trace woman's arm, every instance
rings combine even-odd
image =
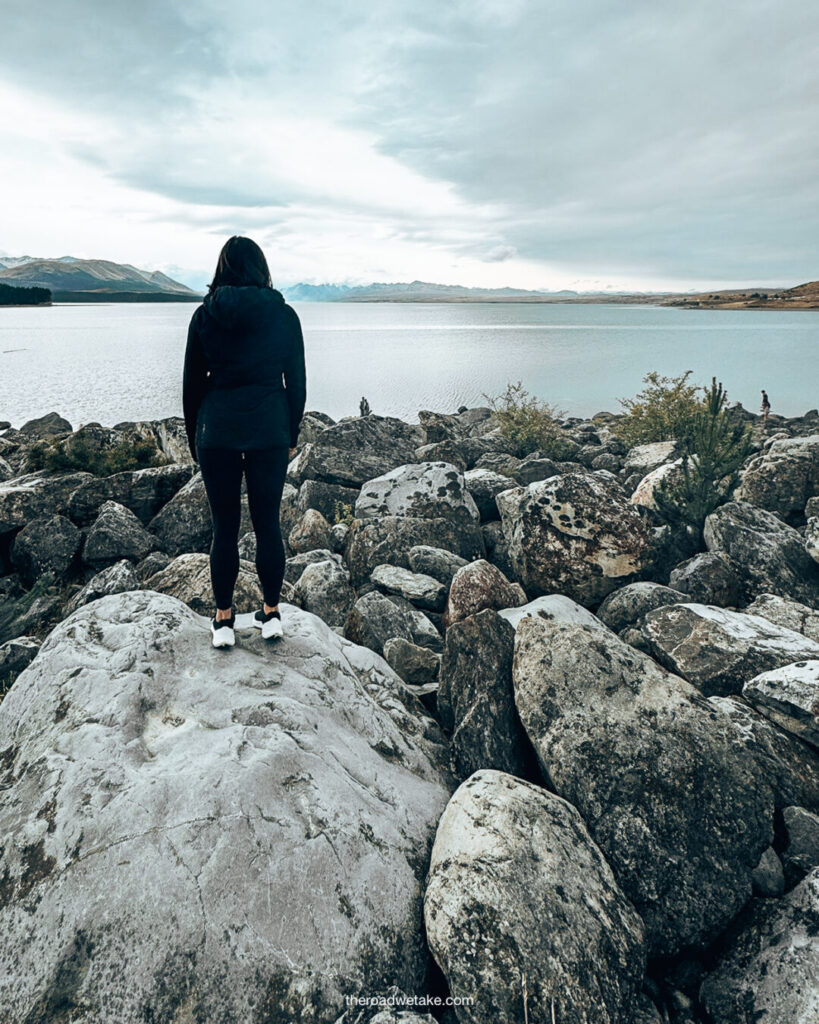
[[[298,316],[293,308],[289,306],[292,323],[291,330],[291,340],[287,359],[284,368],[284,379],[289,412],[290,438],[290,447],[295,448],[298,438],[299,428],[306,401],[306,373],[302,330]]]
[[[189,325],[183,375],[183,408],[186,430],[189,446],[194,462],[198,462],[195,444],[196,429],[198,412],[206,389],[207,368],[198,327],[198,309],[194,314]]]

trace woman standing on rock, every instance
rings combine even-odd
[[[263,607],[255,613],[254,622],[266,639],[283,635],[278,605],[286,560],[278,515],[288,462],[294,453],[306,398],[306,378],[302,332],[297,313],[273,287],[266,259],[258,245],[249,238],[234,235],[224,244],[206,298],[195,311],[189,326],[183,381],[183,406],[190,451],[201,469],[214,525],[209,563],[217,613],[211,624],[214,647],[230,647],[235,645],[233,595],[239,569],[238,541],[241,516],[242,477],[246,477],[249,508],[257,543],[256,564],[264,597]]]

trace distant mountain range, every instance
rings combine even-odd
[[[398,301],[402,302],[465,301],[518,301],[569,300],[578,296],[577,292],[569,290],[554,292],[535,291],[508,287],[500,288],[486,288],[439,284],[416,280],[409,283],[374,283],[366,285],[351,286],[330,284],[313,285],[301,283],[281,289],[288,301]]]
[[[87,260],[67,256],[54,259],[46,259],[25,256],[21,257],[0,257],[0,283],[20,287],[39,287],[51,289],[54,301],[195,301],[202,297],[191,289],[158,271],[145,271],[130,265],[103,260]]]

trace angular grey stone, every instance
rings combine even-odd
[[[345,551],[345,560],[350,571],[353,585],[357,587],[365,583],[376,566],[385,563],[410,568],[408,554],[410,549],[419,545],[444,548],[467,560],[484,556],[484,545],[479,526],[475,523],[468,524],[445,519],[432,519],[404,516],[383,516],[377,519],[355,520],[351,526]]]
[[[137,562],[156,548],[156,538],[148,533],[133,513],[119,504],[109,501],[102,504],[97,518],[87,534],[82,553],[83,562],[96,569],[100,569],[124,558]]]
[[[546,595],[520,606],[500,610],[499,614],[516,629],[522,619],[529,617],[540,618],[550,622],[581,625],[608,632],[608,628],[593,614],[572,600],[562,595]]]
[[[11,683],[35,658],[40,648],[40,643],[35,637],[19,636],[0,645],[0,687],[6,690]]]
[[[807,437],[790,438],[773,441],[765,451],[752,459],[744,470],[736,494],[736,499],[784,515],[804,510],[808,499],[819,494],[819,434]]]
[[[762,855],[758,864],[752,873],[752,883],[754,895],[773,898],[783,895],[785,882],[782,863],[773,847],[769,847]]]
[[[316,615],[330,626],[342,626],[355,602],[356,598],[355,592],[350,584],[348,572],[335,559],[312,562],[304,568],[294,588],[295,599],[303,609]]]
[[[597,610],[597,617],[612,630],[618,633],[627,628],[636,624],[648,612],[657,608],[687,601],[689,597],[683,592],[651,582],[636,582],[625,586],[613,592],[605,599]]]
[[[194,469],[192,464],[183,465],[171,464],[114,474],[107,477],[95,477],[87,481],[73,493],[68,503],[68,513],[74,522],[84,526],[92,523],[103,501],[113,500],[134,512],[143,524],[147,524],[161,509],[193,477]]]
[[[452,581],[447,599],[444,623],[447,627],[485,609],[499,610],[505,608],[525,605],[527,598],[520,584],[510,582],[498,568],[484,559],[477,559],[458,569]]]
[[[704,528],[704,539],[709,550],[718,551],[728,556],[743,576],[748,598],[752,599],[762,593],[773,593],[815,607],[819,604],[819,567],[806,552],[802,536],[771,513],[746,503],[730,502],[720,507],[707,517]]]
[[[78,488],[92,478],[89,473],[72,473],[50,476],[37,473],[33,473],[0,482],[0,536],[15,532],[37,517],[45,515],[66,514],[71,497]]]
[[[742,691],[743,697],[774,723],[819,750],[819,659],[794,663],[760,674],[746,683]]]
[[[475,773],[456,790],[438,824],[423,907],[429,945],[455,997],[465,997],[457,1018],[465,1024],[520,1024],[524,1020],[573,1024],[625,1024],[632,1019],[632,1007],[643,977],[645,958],[643,924],[618,887],[610,869],[574,807],[545,790],[503,772],[484,770]]]
[[[707,977],[700,990],[700,999],[714,1024],[736,1024],[747,1021],[759,1024],[813,1024],[819,1010],[819,869],[816,869],[792,891],[778,900],[760,899],[754,901],[750,914],[743,919],[746,926],[733,935],[714,972]]]
[[[437,580],[448,588],[451,584],[453,577],[459,568],[467,564],[467,560],[445,549],[427,545],[417,545],[410,548],[407,553],[407,560],[412,571],[421,574],[430,576]]]
[[[708,944],[728,923],[751,896],[751,872],[773,838],[774,793],[759,764],[737,740],[735,725],[712,709],[692,685],[666,671],[607,631],[525,618],[516,630],[513,676],[517,708],[545,775],[557,793],[575,805],[604,853],[620,885],[645,922],[649,956],[672,956],[684,947]]]
[[[819,643],[760,617],[711,606],[689,603],[659,608],[645,615],[641,624],[641,630],[651,654],[668,668],[692,683],[707,696],[742,693],[743,685],[758,674],[807,658],[819,658]]]
[[[288,546],[293,553],[298,554],[313,550],[326,550],[330,548],[332,541],[329,524],[322,514],[314,509],[307,509],[290,532],[288,538]]]
[[[447,588],[431,576],[414,572],[401,567],[385,564],[374,567],[370,577],[371,581],[384,593],[399,595],[420,609],[442,612],[446,606]]]
[[[387,596],[377,591],[372,591],[358,599],[351,610],[344,625],[344,636],[356,643],[369,648],[379,654],[383,654],[383,647],[387,640],[393,637],[400,637],[433,650],[440,650],[442,646],[441,637],[430,620],[403,598],[393,595]]]
[[[744,610],[748,614],[756,615],[778,625],[802,634],[812,640],[819,643],[819,611],[792,600],[771,594],[762,594]]]
[[[802,807],[793,806],[783,809],[783,820],[787,836],[787,845],[781,858],[785,869],[793,879],[795,875],[799,879],[819,865],[819,816]]]
[[[742,577],[729,558],[719,552],[706,552],[697,554],[676,566],[671,572],[669,582],[671,587],[687,593],[691,601],[723,607],[737,607],[744,603],[744,585]]]
[[[71,433],[72,429],[71,423],[54,411],[41,417],[26,421],[19,429],[20,433],[35,439],[49,439]]]
[[[480,768],[493,768],[525,777],[530,746],[516,711],[512,684],[513,628],[493,610],[485,610],[454,625],[447,631],[440,669],[437,706],[441,722],[450,733],[451,764],[457,777],[464,778]]]
[[[66,614],[70,614],[87,603],[109,595],[122,593],[127,591],[139,589],[140,581],[130,560],[124,559],[109,566],[91,578],[69,602],[66,608]]]
[[[677,454],[678,442],[672,440],[642,444],[635,446],[629,450],[624,460],[623,469],[626,476],[639,472],[642,478],[664,464],[674,461]]]
[[[421,686],[431,683],[438,678],[441,656],[427,648],[415,644],[403,638],[393,637],[384,642],[383,655],[388,663],[405,682],[412,685]]]
[[[464,474],[465,484],[477,507],[482,522],[498,520],[500,515],[495,500],[495,495],[508,488],[516,482],[507,476],[487,468],[475,468],[468,471]]]
[[[176,556],[167,567],[148,579],[144,585],[147,589],[176,598],[200,614],[209,616],[213,615],[215,607],[208,556],[202,553],[190,553]],[[234,592],[233,607],[238,612],[254,611],[261,607],[262,595],[255,568],[251,563],[241,562]]]
[[[42,575],[50,574],[57,578],[66,578],[74,566],[82,540],[81,532],[66,517],[56,514],[39,516],[31,521],[15,536],[11,549],[11,562],[25,585],[30,586]]]

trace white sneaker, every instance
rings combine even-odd
[[[226,648],[235,646],[235,634],[234,630],[235,616],[231,616],[231,619],[217,621],[216,619],[211,620],[212,643],[215,648]]]
[[[253,625],[261,629],[261,634],[264,639],[277,639],[283,637],[283,629],[280,614],[277,610],[269,613],[260,610],[255,613],[253,620]]]

